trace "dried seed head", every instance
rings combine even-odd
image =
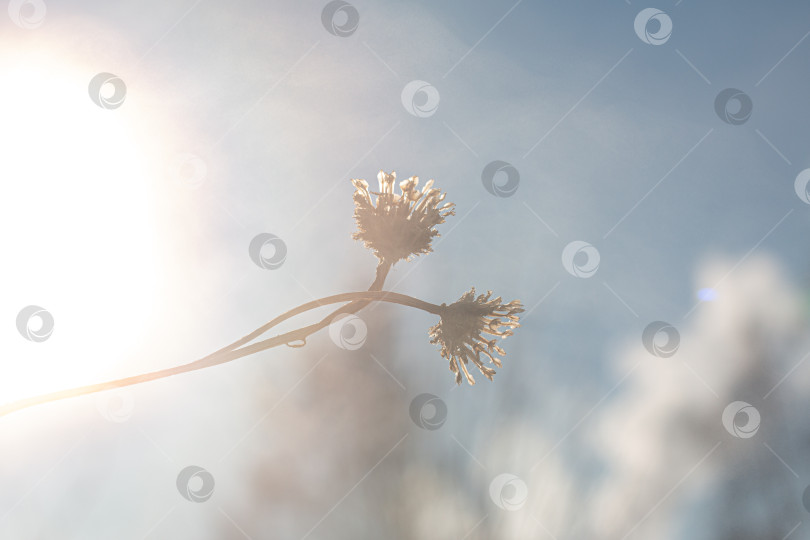
[[[495,370],[485,365],[481,358],[482,354],[489,358],[489,362],[501,367],[501,360],[498,355],[505,356],[505,351],[496,344],[497,337],[503,339],[513,334],[512,329],[520,326],[518,314],[524,311],[521,303],[516,300],[501,305],[501,298],[489,299],[493,291],[488,291],[486,295],[475,296],[474,287],[457,301],[449,306],[445,306],[439,323],[429,329],[430,343],[441,345],[441,356],[448,359],[450,369],[455,375],[456,384],[460,384],[462,371],[470,385],[476,383],[467,368],[467,362],[471,360],[487,378],[492,380]],[[481,334],[488,334],[492,339],[487,339]]]
[[[369,191],[368,183],[360,178],[351,180],[356,189],[354,196],[355,207],[354,216],[358,229],[352,238],[362,241],[366,247],[372,249],[378,258],[391,264],[403,259],[408,261],[413,256],[432,251],[431,245],[432,238],[439,235],[435,226],[444,222],[447,215],[454,215],[453,203],[443,203],[446,194],[433,187],[433,180],[428,181],[420,192],[417,188],[418,177],[411,177],[399,183],[400,193],[395,192],[396,172],[390,174],[380,171],[378,175],[380,193]]]

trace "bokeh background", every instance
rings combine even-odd
[[[205,356],[295,305],[340,292],[365,289],[373,278],[375,258],[353,239],[351,178],[374,179],[380,169],[434,180],[457,206],[429,255],[395,265],[385,287],[436,303],[452,302],[472,286],[526,304],[522,327],[503,344],[508,356],[493,380],[459,387],[426,334],[434,316],[391,304],[369,306],[346,328],[318,333],[302,348],[277,348],[218,367],[121,390],[31,408],[0,419],[0,537],[14,539],[158,538],[779,539],[810,538],[808,269],[810,106],[810,5],[804,2],[697,2],[690,0],[585,2],[183,1],[12,0],[0,18],[0,232],[3,249],[0,402],[176,365]],[[251,241],[264,233],[281,240],[260,252],[275,268],[264,268],[248,254]],[[292,320],[285,328],[314,321],[326,311]]]

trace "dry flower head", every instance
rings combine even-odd
[[[470,386],[476,382],[467,369],[467,364],[470,360],[491,381],[496,371],[485,365],[481,358],[482,354],[489,358],[489,362],[501,368],[502,364],[498,355],[505,356],[505,351],[496,344],[497,337],[504,339],[513,334],[512,329],[520,326],[518,314],[524,311],[521,303],[517,299],[502,305],[500,296],[491,300],[492,290],[475,297],[475,287],[463,294],[459,300],[449,306],[442,305],[443,311],[440,322],[429,329],[430,343],[440,344],[441,356],[449,360],[449,368],[455,375],[455,382],[460,385],[462,370]],[[492,336],[489,340],[481,334]]]
[[[354,216],[358,229],[352,238],[362,241],[381,261],[393,264],[400,260],[409,260],[412,256],[430,252],[432,239],[439,234],[435,226],[444,222],[446,216],[454,214],[453,203],[443,203],[446,194],[433,187],[433,180],[429,180],[421,190],[417,189],[418,177],[413,176],[399,183],[400,193],[395,192],[396,172],[386,173],[381,170],[378,175],[380,192],[370,191],[368,183],[361,179],[351,179],[356,189],[354,196],[355,207]]]

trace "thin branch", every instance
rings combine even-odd
[[[231,351],[235,350],[258,337],[282,322],[311,308],[300,310],[309,304],[304,304],[279,316],[236,341],[214,352],[205,358],[208,358]],[[368,291],[377,291],[381,290],[388,273],[391,267],[390,263],[381,261],[377,266],[375,279]],[[331,321],[336,316],[341,313],[355,313],[370,303],[366,300],[356,300],[334,311],[323,319]]]
[[[337,314],[344,312],[340,309],[318,322],[241,348],[223,349],[193,362],[183,365],[120,379],[54,392],[20,400],[0,406],[0,417],[13,412],[41,404],[133,385],[164,378],[174,375],[198,370],[232,361],[279,345],[302,346],[306,343],[306,338],[329,325]],[[383,301],[420,309],[432,314],[441,315],[445,307],[433,304],[402,294],[389,291],[364,291],[338,294],[305,303],[277,317],[262,327],[234,343],[239,344],[247,343],[268,329],[296,315],[324,306],[337,303],[350,302],[345,308],[351,307],[355,312],[371,301]],[[378,267],[378,279],[381,274]]]

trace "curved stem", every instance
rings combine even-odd
[[[307,337],[329,325],[334,317],[329,316],[316,323],[240,348],[226,351],[222,349],[217,352],[190,363],[143,374],[41,395],[16,401],[0,406],[0,416],[36,405],[141,383],[164,378],[174,375],[198,370],[232,361],[273,347],[298,341],[305,341]],[[276,324],[298,314],[330,304],[346,302],[357,303],[373,301],[383,301],[420,309],[440,316],[443,312],[443,307],[405,295],[388,291],[364,291],[338,294],[305,303],[281,315],[266,325]],[[245,337],[261,333],[259,329]],[[334,312],[339,315],[340,310]]]
[[[258,337],[282,322],[312,308],[300,309],[309,304],[302,305],[277,317],[236,341],[216,351],[204,358],[208,358],[235,350]],[[324,318],[322,322],[326,320],[330,321],[337,315],[341,313],[356,313],[368,304],[369,300],[355,300],[335,310]],[[381,290],[391,266],[389,262],[380,262],[377,267],[375,279],[368,290],[371,291],[377,291]],[[322,300],[317,300],[314,302],[319,302]]]

